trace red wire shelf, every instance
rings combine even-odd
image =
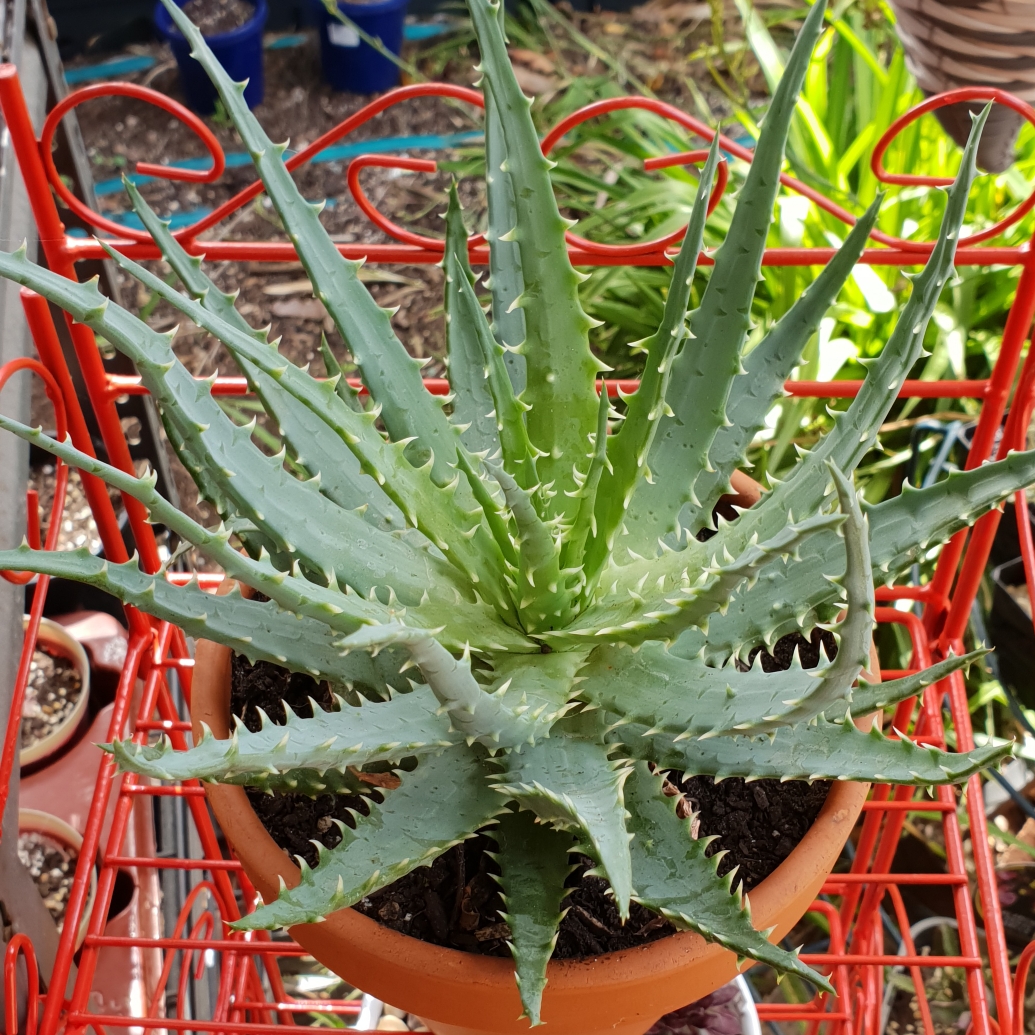
[[[291,998],[285,992],[280,963],[306,955],[296,943],[263,933],[229,933],[223,924],[257,896],[237,861],[223,849],[197,781],[158,787],[132,774],[117,775],[111,757],[101,759],[62,937],[47,994],[38,993],[34,948],[23,934],[9,942],[5,963],[9,1035],[19,1031],[14,992],[20,955],[30,974],[26,1035],[129,1029],[276,1035],[303,1013],[356,1018],[356,1000]],[[855,851],[849,872],[831,875],[813,907],[829,929],[829,951],[804,957],[830,975],[837,995],[822,994],[807,1002],[759,1004],[762,1020],[804,1022],[807,1035],[879,1035],[889,968],[899,968],[912,983],[924,1035],[936,1034],[922,975],[934,968],[955,968],[964,973],[973,1035],[1022,1035],[1025,984],[1035,945],[1030,943],[1011,970],[978,776],[963,788],[938,787],[932,799],[911,788],[874,787],[853,837]],[[96,241],[66,235],[53,195],[129,256],[159,257],[148,237],[87,209],[61,180],[51,158],[53,136],[63,115],[85,100],[119,94],[152,103],[192,129],[212,155],[212,168],[198,172],[141,163],[136,172],[180,181],[214,182],[226,164],[218,142],[199,118],[165,95],[129,83],[100,84],[75,91],[52,110],[37,139],[14,67],[0,64],[0,107],[25,182],[48,268],[74,280],[77,260],[104,257]],[[962,240],[956,264],[1019,266],[1020,278],[995,370],[985,381],[904,382],[901,396],[983,400],[967,463],[971,467],[1023,445],[1035,400],[1035,352],[1021,359],[1035,313],[1035,249],[986,245],[1035,207],[1035,191],[1002,222]],[[994,511],[945,546],[930,583],[878,589],[877,621],[902,625],[912,644],[911,671],[959,651],[1001,513]],[[192,663],[183,631],[128,608],[129,642],[106,739],[131,736],[139,744],[160,729],[179,747],[187,747],[188,716],[177,703],[177,688],[189,709]],[[120,867],[202,877],[190,889],[173,929],[161,937],[105,933],[105,918]],[[39,359],[18,361],[0,370],[0,386],[21,369],[40,376],[55,407],[59,436],[67,430],[78,449],[92,453],[90,437],[48,306],[42,298],[23,290],[22,301]],[[354,199],[389,243],[338,246],[344,255],[381,263],[440,262],[443,243],[395,225],[369,202],[357,178],[367,166],[434,172],[435,162],[380,155],[353,159],[347,180]],[[90,329],[68,321],[76,358],[110,462],[132,472],[129,449],[114,405],[119,396],[144,392],[137,378],[108,375]],[[944,746],[943,707],[948,709],[960,751],[974,746],[964,682],[957,674],[897,707],[893,725],[905,736]],[[127,833],[138,800],[181,798],[193,825],[196,858],[149,857],[127,849]],[[143,1003],[125,1016],[96,1009],[90,993],[106,953],[127,949],[156,954],[159,971]],[[257,181],[176,236],[188,250],[209,260],[280,261],[297,257],[288,242],[201,240],[201,236],[262,193]],[[951,896],[959,943],[958,955],[925,955],[914,944],[902,888],[942,887]],[[380,112],[412,97],[433,95],[482,107],[481,93],[466,88],[432,83],[403,87],[378,98],[290,159],[294,169]],[[941,105],[964,100],[996,100],[1035,124],[1035,110],[999,90],[967,89],[932,97],[899,119],[877,144],[870,165],[881,181],[933,187],[944,180],[886,173],[881,162],[889,141],[913,120]],[[893,871],[900,836],[913,813],[937,817],[946,849],[944,874]],[[569,233],[570,256],[577,265],[666,265],[680,232],[658,241],[608,247]],[[547,153],[575,124],[620,108],[649,110],[710,143],[714,130],[670,105],[642,98],[620,98],[588,106],[557,125],[542,142]],[[107,556],[117,563],[128,559],[114,509],[104,487],[92,477],[82,478]],[[923,264],[932,246],[875,232],[864,263],[903,267]],[[38,578],[11,713],[18,717],[50,579]],[[141,565],[158,571],[159,547],[138,503],[124,501]],[[218,986],[204,1017],[185,1015],[187,981],[218,962]],[[96,901],[73,983],[74,933],[84,912],[90,870],[99,859]],[[853,397],[859,382],[788,382],[789,394],[822,398]],[[1035,592],[1035,555],[1023,492],[1015,507],[1028,585]],[[833,249],[780,249],[765,253],[769,265],[821,265]],[[19,721],[7,727],[0,766],[1,810],[18,755]],[[57,488],[44,546],[55,548],[69,472],[57,462]],[[854,216],[787,174],[783,184],[849,225]],[[244,379],[223,377],[213,384],[216,394],[245,394]],[[703,151],[646,161],[647,168],[700,161]],[[899,953],[886,936],[881,912],[889,913],[903,936]],[[29,494],[29,541],[41,545],[36,500]],[[166,1016],[166,991],[178,963],[176,1014]],[[723,137],[724,152],[750,162],[751,152]],[[486,263],[484,239],[471,239],[471,262]],[[895,608],[897,601],[921,602],[924,616]],[[962,808],[970,825],[967,848],[959,826]],[[633,382],[606,382],[608,392],[634,388]],[[445,392],[445,381],[428,381],[429,392]],[[221,576],[201,575],[202,586],[216,586]]]

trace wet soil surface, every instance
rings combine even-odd
[[[358,903],[356,909],[386,926],[421,940],[483,954],[507,956],[509,931],[500,914],[503,905],[494,876],[500,872],[490,855],[497,847],[487,834],[480,834],[442,854],[431,866],[420,868]],[[738,878],[749,891],[777,868],[796,846],[821,810],[830,785],[759,780],[749,784],[735,777],[716,784],[708,777],[683,778],[681,773],[669,773],[668,793],[684,795],[680,814],[698,813],[695,831],[699,837],[717,835],[708,853],[727,852],[719,864],[720,875],[738,867]],[[605,879],[588,875],[590,859],[575,857],[579,864],[569,878],[568,912],[561,924],[554,958],[580,958],[634,947],[674,933],[675,929],[659,915],[633,903],[629,920],[622,925]],[[249,799],[267,830],[279,845],[315,866],[318,855],[312,839],[332,848],[341,838],[333,819],[354,824],[349,809],[365,810],[364,797],[326,795],[313,799],[297,795],[269,795],[249,789]],[[243,657],[233,657],[231,710],[255,730],[259,724],[258,706],[277,723],[285,721],[281,702],[286,700],[299,715],[311,715],[309,696],[328,708],[332,702],[329,688],[304,675],[292,674],[264,661],[251,666]],[[810,641],[796,633],[777,642],[771,655],[763,652],[762,666],[768,671],[788,667],[796,650],[807,668],[819,663],[820,633]]]
[[[33,877],[45,905],[55,922],[59,924],[63,921],[74,877],[78,856],[77,851],[40,832],[34,831],[23,831],[18,836],[18,854],[21,862]]]
[[[254,15],[255,7],[244,0],[190,0],[183,7],[183,11],[200,30],[207,37],[229,32],[246,24]]]
[[[72,661],[37,649],[30,664],[30,672],[22,709],[21,734],[21,747],[25,749],[46,738],[71,714],[81,694],[82,681]]]

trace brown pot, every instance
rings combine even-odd
[[[357,988],[422,1018],[436,1035],[515,1035],[530,1030],[521,1009],[511,960],[468,953],[420,941],[385,927],[351,909],[342,909],[320,924],[292,926],[289,933],[315,958]],[[659,1017],[719,988],[738,975],[735,954],[690,932],[682,932],[636,948],[591,958],[550,962],[541,1018],[559,1035],[643,1035]],[[838,781],[833,786],[816,821],[787,859],[749,895],[756,929],[775,927],[772,938],[783,938],[806,912],[835,863],[859,815],[870,785]],[[206,793],[217,820],[254,885],[267,903],[277,897],[280,877],[291,887],[300,881],[300,869],[272,839],[249,804],[243,787],[205,784]],[[204,721],[219,740],[229,738],[231,651],[208,641],[198,642],[192,692],[192,719],[196,738]],[[736,506],[748,506],[758,500],[758,486],[745,476],[735,477]]]

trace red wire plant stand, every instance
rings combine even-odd
[[[232,853],[223,851],[198,782],[159,786],[133,774],[119,775],[107,754],[101,763],[48,995],[38,992],[33,947],[24,935],[15,936],[6,949],[7,1035],[19,1032],[15,988],[21,955],[30,978],[24,1035],[157,1030],[269,1035],[315,1011],[354,1019],[358,1001],[292,998],[285,992],[279,961],[305,955],[297,944],[259,933],[233,933],[224,928],[256,894]],[[830,929],[829,951],[804,957],[830,974],[837,992],[802,1003],[759,1003],[762,1020],[804,1023],[808,1035],[880,1035],[887,968],[898,967],[911,979],[924,1035],[936,1035],[923,975],[932,968],[957,968],[964,973],[973,1035],[1022,1035],[1025,986],[1035,944],[1027,945],[1012,973],[999,903],[980,780],[974,775],[963,791],[940,786],[932,800],[916,789],[874,786],[855,836],[855,853],[850,871],[831,875],[814,907]],[[62,182],[52,160],[52,139],[63,116],[84,100],[121,94],[154,104],[194,131],[212,156],[211,168],[199,172],[140,162],[137,173],[196,183],[216,182],[225,168],[224,152],[202,120],[159,92],[125,82],[91,86],[70,94],[52,110],[37,139],[14,66],[0,64],[0,106],[26,186],[46,264],[60,275],[76,279],[76,261],[105,257],[97,241],[67,235],[52,193],[122,252],[139,259],[161,257],[148,236],[87,209]],[[985,380],[903,383],[900,397],[980,399],[983,408],[969,450],[968,468],[1023,446],[1035,402],[1035,349],[1022,356],[1035,314],[1035,242],[1012,248],[986,244],[1035,208],[1035,192],[1001,222],[961,240],[956,265],[1020,267],[1020,278],[993,373]],[[877,621],[902,624],[912,643],[911,672],[963,649],[963,637],[1001,513],[993,511],[944,547],[930,582],[878,589]],[[185,748],[191,724],[176,700],[190,701],[192,658],[183,631],[128,608],[129,643],[107,738],[131,737],[143,744],[157,730]],[[192,871],[196,879],[173,929],[157,939],[105,934],[105,919],[120,866]],[[55,410],[59,437],[67,429],[77,449],[94,452],[48,305],[25,289],[21,297],[39,360],[18,360],[0,370],[0,386],[20,370],[41,376]],[[358,177],[366,166],[433,173],[434,161],[367,154],[351,161],[347,181],[354,200],[389,243],[338,245],[344,255],[377,263],[428,264],[441,261],[443,242],[396,225],[376,209],[363,192]],[[101,954],[116,947],[158,951],[163,959],[158,985],[138,1017],[92,1012],[90,994]],[[110,463],[132,472],[130,453],[115,407],[117,397],[144,391],[137,378],[107,374],[91,330],[69,321],[72,344]],[[150,858],[122,854],[131,812],[141,796],[179,797],[188,809],[200,851],[199,858]],[[893,727],[923,742],[945,747],[944,706],[951,716],[958,751],[974,747],[965,684],[958,673],[896,709]],[[258,180],[175,236],[190,251],[210,261],[282,261],[298,258],[289,242],[200,240],[210,230],[263,192]],[[912,885],[950,888],[959,940],[958,955],[925,955],[913,943],[902,888]],[[966,100],[996,100],[1035,124],[1035,109],[996,89],[965,89],[930,98],[893,123],[872,154],[871,167],[883,183],[919,186],[945,186],[950,180],[886,172],[881,161],[889,143],[906,125],[939,106]],[[287,161],[294,170],[389,107],[417,96],[435,96],[482,107],[481,93],[461,86],[422,83],[391,91],[347,119]],[[896,848],[909,816],[918,813],[938,815],[947,854],[943,873],[892,872]],[[569,232],[570,257],[576,266],[663,265],[681,234],[630,244],[603,246]],[[21,705],[49,578],[38,580],[0,762],[0,811],[17,761]],[[576,124],[624,107],[654,112],[709,143],[715,130],[662,101],[629,97],[590,104],[556,126],[542,142],[546,153]],[[83,482],[108,560],[124,562],[129,556],[104,484],[84,474]],[[863,263],[907,268],[923,264],[933,245],[874,232]],[[192,970],[217,960],[219,980],[208,1018],[186,1016],[183,995]],[[160,568],[158,544],[139,502],[123,500],[140,563],[152,573]],[[772,248],[764,256],[769,266],[822,265],[834,249]],[[71,987],[75,932],[87,899],[89,869],[99,864],[96,903]],[[1035,554],[1024,493],[1018,493],[1016,513],[1028,586],[1035,596]],[[786,387],[791,396],[849,398],[861,382],[793,382]],[[855,217],[808,186],[785,174],[782,183],[849,225]],[[68,470],[57,461],[57,491],[44,546],[55,548]],[[904,939],[897,953],[887,950],[881,909],[891,912]],[[648,159],[647,169],[701,161],[704,151]],[[215,394],[242,395],[248,391],[244,378],[220,377],[212,385]],[[180,993],[174,1016],[166,1016],[164,994],[178,961]],[[28,538],[33,547],[41,542],[36,500],[30,492]],[[488,256],[483,236],[470,241],[471,261],[485,266]],[[724,152],[750,162],[751,151],[723,137]],[[968,810],[970,871],[957,814]],[[893,606],[898,600],[922,603],[922,616]],[[428,380],[429,392],[446,392],[445,381]],[[726,187],[725,163],[712,205]],[[202,585],[214,586],[222,576],[201,575]],[[610,393],[634,385],[607,381]],[[995,1008],[986,994],[986,967]]]

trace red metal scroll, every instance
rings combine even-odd
[[[305,953],[294,943],[224,929],[256,895],[235,859],[224,852],[196,781],[158,787],[131,775],[117,776],[108,756],[101,762],[50,990],[66,989],[91,866],[100,864],[96,903],[69,997],[37,993],[32,948],[23,937],[8,946],[5,975],[11,1005],[18,955],[23,953],[31,982],[26,1035],[125,1029],[272,1035],[301,1014],[356,1015],[355,1001],[287,996],[278,963]],[[955,967],[964,975],[974,1035],[1022,1035],[1025,985],[1035,946],[1028,946],[1011,974],[978,777],[965,787],[972,872],[968,872],[957,790],[940,787],[932,800],[908,788],[875,787],[855,835],[852,867],[829,878],[814,908],[830,931],[829,950],[805,958],[830,974],[837,993],[802,1003],[763,1003],[759,1014],[772,1022],[805,1022],[808,1035],[881,1035],[884,993],[892,966],[911,978],[919,1015],[917,1031],[935,1035],[923,978],[934,967]],[[137,168],[143,174],[212,183],[222,172],[225,157],[203,122],[164,95],[122,83],[75,91],[51,113],[37,141],[13,67],[0,65],[0,104],[27,187],[49,268],[74,279],[76,260],[102,256],[98,242],[66,236],[50,190],[97,229],[115,235],[108,243],[134,257],[158,256],[148,237],[86,210],[62,185],[49,155],[53,136],[62,115],[84,101],[116,93],[152,102],[196,131],[213,159],[211,169],[189,172],[152,165]],[[990,458],[1011,390],[1015,397],[997,453],[1021,447],[1035,401],[1035,357],[1021,358],[1035,315],[1035,251],[984,244],[1035,208],[1034,194],[996,226],[966,238],[956,263],[1020,266],[1021,276],[995,370],[989,379],[940,383],[906,381],[900,396],[981,399],[983,406],[968,460],[972,467]],[[996,511],[944,549],[932,582],[879,589],[877,620],[902,625],[913,644],[910,672],[958,651],[999,516]],[[171,670],[189,707],[192,663],[182,631],[132,611],[128,651],[107,735],[144,742],[158,729],[184,748],[190,724],[176,705]],[[105,919],[119,867],[200,873],[205,879],[192,890],[172,930],[159,940],[107,931]],[[352,160],[346,181],[353,197],[389,243],[339,245],[343,254],[373,262],[428,263],[441,261],[442,241],[406,230],[378,212],[359,186],[361,170],[379,167],[432,172],[432,161],[368,155]],[[199,858],[151,858],[127,853],[124,845],[132,808],[138,797],[183,799],[201,852]],[[92,981],[105,952],[128,948],[159,950],[164,962],[155,987],[135,1015],[118,1016],[91,1002]],[[963,681],[958,675],[897,706],[893,727],[916,742],[944,746],[946,709],[960,750],[974,744]],[[119,395],[144,392],[137,378],[106,375],[90,330],[70,323],[77,359],[110,460],[127,472],[133,468],[113,403]],[[90,438],[46,303],[25,291],[23,302],[42,365],[20,365],[41,374],[76,447],[90,452]],[[200,239],[263,190],[257,181],[176,236],[189,251],[212,260],[279,260],[296,257],[290,242]],[[902,888],[923,886],[948,888],[959,938],[958,955],[928,956],[913,941]],[[421,85],[392,90],[289,159],[292,170],[396,103],[420,96],[437,96],[481,107],[480,93],[457,86]],[[916,813],[937,817],[947,847],[944,873],[893,872],[904,824]],[[682,231],[660,239],[615,247],[569,235],[571,257],[577,265],[666,265]],[[710,142],[713,130],[667,103],[641,98],[623,98],[592,104],[558,125],[542,142],[547,153],[578,123],[622,108],[649,111]],[[1000,91],[968,90],[933,97],[896,122],[874,150],[872,169],[885,182],[933,185],[936,179],[888,174],[880,163],[890,141],[906,124],[943,103],[992,98],[1035,122],[1033,109]],[[878,265],[914,266],[923,262],[932,245],[875,233],[862,261]],[[187,1016],[181,1009],[189,976],[212,960],[219,960],[218,992],[206,1017]],[[114,561],[127,558],[116,517],[104,487],[84,479],[107,556]],[[159,568],[157,544],[140,507],[127,500],[127,513],[142,564],[152,572]],[[768,265],[819,265],[829,260],[833,249],[769,249]],[[792,396],[851,397],[859,382],[788,382]],[[39,580],[16,693],[22,692],[48,585]],[[849,226],[854,216],[787,174],[782,182]],[[0,808],[17,753],[16,721],[8,728],[0,770]],[[164,1016],[165,993],[176,963],[180,964],[178,1015]],[[1029,586],[1035,592],[1035,553],[1026,521],[1020,535]],[[648,159],[647,169],[699,162],[705,151]],[[245,394],[244,379],[219,378],[212,389],[221,395]],[[722,137],[725,153],[750,162],[752,152]],[[483,237],[471,240],[472,263],[487,261]],[[889,939],[882,909],[901,931],[901,945]],[[899,600],[923,604],[923,618],[894,606]],[[635,382],[606,382],[609,393],[634,390]],[[727,187],[724,161],[711,205]],[[60,521],[60,491],[46,541]],[[429,392],[445,392],[445,381],[428,381]],[[201,585],[218,585],[219,575],[202,575]],[[989,970],[992,996],[987,995],[982,966]],[[0,385],[16,369],[0,371]],[[19,1030],[12,1014],[6,1030]]]

